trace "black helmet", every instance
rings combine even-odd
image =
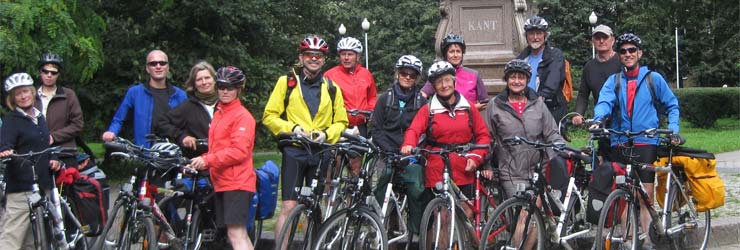
[[[452,33],[448,33],[442,40],[440,47],[443,53],[446,53],[448,48],[451,44],[458,44],[461,48],[463,53],[465,53],[466,46],[463,37],[457,34]]]
[[[59,69],[60,71],[63,67],[63,62],[62,58],[58,54],[50,53],[43,53],[39,61],[39,66],[38,64],[39,69],[43,67],[44,65],[48,64],[52,64],[56,65]]]
[[[449,62],[445,61],[438,61],[431,65],[428,71],[428,80],[432,83],[434,83],[437,78],[443,75],[448,74],[455,76],[456,72],[456,69]]]
[[[402,55],[398,60],[395,66],[396,71],[397,70],[404,67],[409,68],[414,70],[418,73],[416,74],[421,74],[423,69],[422,61],[416,57],[412,55]]]
[[[233,66],[228,66],[226,67],[222,67],[218,69],[216,76],[216,84],[222,83],[226,83],[230,86],[242,88],[245,81],[245,76],[243,72],[239,69]]]
[[[514,72],[519,72],[524,73],[527,77],[528,80],[531,76],[531,68],[527,61],[520,59],[513,59],[508,62],[505,66],[504,73],[504,78],[503,76],[504,81],[508,80],[509,75]]]
[[[548,29],[548,25],[547,21],[543,18],[538,16],[534,16],[530,18],[525,21],[524,26],[524,30],[527,31],[534,30],[538,30],[547,31]]]
[[[620,35],[616,40],[616,48],[620,48],[621,46],[622,45],[627,43],[635,45],[637,48],[641,49],[642,47],[641,42],[642,44],[640,37],[639,37],[633,33],[627,33]]]

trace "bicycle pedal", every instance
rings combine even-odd
[[[202,234],[202,241],[205,242],[211,242],[215,241],[216,237],[217,231],[216,229],[203,229]]]
[[[685,229],[696,229],[698,227],[698,223],[695,221],[689,221],[691,222],[687,222],[683,225],[685,225]]]

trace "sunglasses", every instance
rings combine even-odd
[[[166,61],[152,61],[147,63],[148,66],[154,67],[158,65],[160,66],[164,66],[168,65],[168,62]]]
[[[216,90],[225,90],[232,91],[236,89],[236,86],[235,86],[228,84],[217,84],[216,88],[218,89]]]
[[[59,73],[59,71],[52,71],[44,69],[41,69],[41,71],[43,74],[58,75]]]
[[[631,47],[629,48],[622,48],[618,50],[618,53],[624,55],[622,54],[626,54],[628,51],[631,54],[635,53],[639,50],[638,49],[637,47]]]
[[[303,56],[304,60],[320,60],[324,59],[324,54],[322,53],[314,53],[306,52],[308,53],[303,53]]]
[[[415,73],[411,73],[402,71],[400,73],[399,71],[399,76],[403,78],[414,79],[415,79],[419,76]]]

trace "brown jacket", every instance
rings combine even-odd
[[[80,135],[83,129],[84,121],[79,101],[74,91],[65,87],[57,86],[56,93],[49,103],[45,118],[51,135],[54,141],[53,146],[76,147],[75,137]],[[42,110],[43,103],[37,94],[35,105],[37,109]]]
[[[520,117],[513,108],[508,100],[508,90],[505,90],[497,96],[493,97],[488,106],[486,112],[485,120],[495,144],[493,151],[495,164],[500,168],[502,181],[515,180],[528,180],[533,172],[536,164],[540,158],[539,152],[532,147],[523,143],[516,145],[505,145],[502,140],[518,136],[533,141],[548,143],[556,142],[565,143],[564,139],[559,135],[556,123],[544,102],[529,88],[525,91],[527,102],[522,116]],[[544,158],[543,164],[556,155],[549,149],[547,154]]]

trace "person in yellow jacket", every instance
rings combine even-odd
[[[267,103],[263,116],[263,123],[275,136],[282,132],[302,134],[319,142],[336,143],[348,124],[348,121],[341,90],[329,80],[323,77],[322,69],[328,49],[327,42],[315,35],[309,35],[300,42],[298,55],[300,66],[287,75],[279,78]],[[326,168],[319,166],[320,155],[310,155],[306,149],[292,146],[281,147],[282,155],[281,182],[282,194],[282,208],[275,227],[275,235],[279,235],[281,229],[286,218],[296,206],[298,194],[294,188],[304,186],[304,181],[308,183],[316,172]]]

